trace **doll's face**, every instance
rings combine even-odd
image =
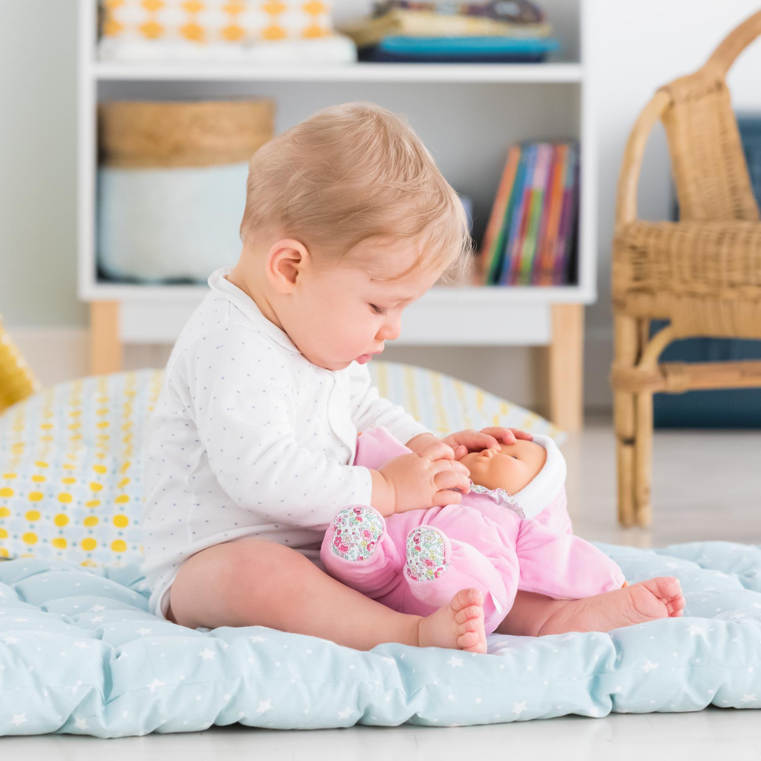
[[[502,488],[512,495],[521,490],[539,474],[546,461],[546,450],[540,445],[531,441],[519,440],[514,444],[509,445],[501,444],[499,449],[494,448],[466,454],[459,460],[469,469],[472,482],[490,489]]]

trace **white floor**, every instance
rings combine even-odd
[[[431,729],[406,726],[393,729],[357,728],[316,732],[276,732],[234,727],[183,735],[151,736],[110,741],[64,736],[0,739],[0,752],[6,759],[22,758],[26,761],[93,760],[107,754],[108,761],[207,759],[243,754],[267,761],[321,759],[436,759],[440,761],[465,757],[487,758],[547,758],[551,752],[565,761],[593,759],[665,761],[715,759],[721,756],[727,760],[761,759],[761,712],[709,709],[698,713],[684,714],[612,715],[601,720],[576,717],[469,728]],[[761,432],[681,431],[656,432],[654,451],[654,527],[649,530],[622,530],[615,519],[615,450],[610,420],[589,420],[587,428],[564,447],[569,466],[569,502],[576,532],[589,539],[646,547],[706,539],[761,543]]]

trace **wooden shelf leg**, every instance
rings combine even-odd
[[[570,432],[581,430],[583,422],[584,307],[580,304],[553,304],[551,308],[551,323],[552,335],[548,353],[549,363],[549,418],[555,425]]]
[[[90,309],[90,366],[92,375],[99,375],[122,371],[123,351],[119,327],[119,302],[99,302],[91,302]]]

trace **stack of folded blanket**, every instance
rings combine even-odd
[[[240,59],[261,62],[272,60],[280,62],[306,61],[349,62],[356,60],[356,48],[351,40],[333,31],[330,0],[121,0],[101,0],[99,56],[105,60]]]
[[[375,3],[375,10],[371,16],[343,27],[342,31],[353,39],[359,48],[359,56],[362,60],[393,62],[539,62],[558,47],[557,41],[550,37],[551,29],[542,10],[527,0],[517,0],[507,3],[500,0],[473,2],[437,2],[433,0],[384,0]]]

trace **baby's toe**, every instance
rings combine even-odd
[[[460,635],[470,632],[479,632],[483,627],[483,619],[471,619],[462,623],[457,626],[457,634]]]
[[[484,597],[482,592],[474,588],[462,589],[452,598],[451,607],[458,613],[467,608],[473,606],[479,607],[483,605]]]
[[[481,638],[477,632],[467,632],[457,637],[457,644],[460,649],[469,649],[477,646],[481,640]]]
[[[680,596],[670,601],[667,605],[667,609],[670,617],[682,617],[685,606],[685,601],[683,597]]]
[[[662,577],[657,579],[657,586],[661,597],[670,601],[677,597],[681,596],[681,586],[679,580],[674,577]]]
[[[455,618],[456,623],[461,624],[469,620],[479,618],[483,616],[483,608],[472,604],[471,606],[464,608],[456,613]]]

